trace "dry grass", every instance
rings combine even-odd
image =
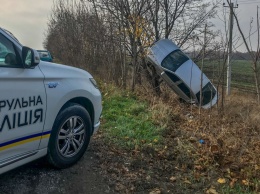
[[[166,86],[162,84],[162,96],[154,96],[151,88],[139,86],[134,94],[125,90],[122,94],[117,89],[118,95],[133,96],[149,103],[148,110],[154,125],[160,126],[165,130],[158,134],[162,136],[162,140],[158,146],[154,147],[144,146],[144,150],[138,149],[132,150],[129,154],[115,146],[112,150],[117,150],[114,154],[106,156],[113,158],[119,153],[125,153],[125,158],[121,160],[134,166],[133,171],[128,171],[133,174],[140,173],[137,169],[141,170],[142,175],[138,181],[136,179],[130,180],[127,172],[122,179],[122,172],[117,173],[118,181],[126,186],[126,190],[133,186],[135,192],[139,185],[143,185],[143,179],[145,182],[147,172],[151,174],[150,180],[152,184],[148,188],[159,187],[161,190],[168,189],[177,193],[194,193],[199,191],[199,193],[206,193],[210,188],[214,188],[220,193],[253,193],[260,192],[260,135],[260,118],[258,114],[260,107],[256,102],[254,95],[240,93],[236,91],[229,98],[225,97],[224,108],[216,106],[209,110],[202,110],[199,116],[199,109],[193,105],[180,103],[178,97]],[[115,89],[104,86],[103,95],[109,95]],[[217,183],[219,178],[225,178],[225,184]],[[119,169],[116,165],[109,163],[110,167],[114,169]],[[160,188],[160,184],[167,185],[164,189]]]
[[[220,107],[215,107],[209,110],[203,110],[200,116],[198,108],[192,105],[180,104],[176,95],[171,92],[167,87],[163,88],[164,94],[160,97],[151,97],[150,93],[139,88],[137,93],[140,98],[148,100],[151,105],[155,120],[169,126],[171,131],[181,131],[178,135],[174,137],[177,142],[177,147],[183,154],[183,160],[180,161],[181,164],[190,163],[187,159],[186,155],[188,154],[193,166],[194,177],[197,178],[203,177],[213,170],[217,172],[215,176],[225,177],[230,187],[233,187],[238,184],[248,187],[253,191],[259,191],[260,163],[260,117],[258,114],[260,111],[260,106],[256,103],[255,98],[252,94],[244,94],[236,91],[229,97],[225,99],[225,103],[224,109],[220,111]],[[174,141],[171,135],[166,138],[165,145]],[[208,177],[208,178],[216,181],[217,177]],[[203,140],[203,145],[198,141]]]

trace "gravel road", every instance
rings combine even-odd
[[[70,193],[77,194],[96,194],[111,193],[115,193],[109,186],[100,174],[100,172],[98,164],[98,160],[94,153],[94,148],[92,147],[93,143],[90,143],[89,147],[83,158],[75,165],[67,169],[59,170],[53,168],[43,159],[38,160],[14,170],[1,175],[0,176],[0,193],[7,194],[72,194]]]

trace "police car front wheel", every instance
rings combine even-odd
[[[85,108],[77,104],[71,104],[59,113],[56,119],[54,124],[49,142],[48,149],[48,153],[47,157],[49,161],[53,165],[58,168],[65,168],[70,166],[77,162],[83,155],[88,146],[90,140],[91,132],[91,120],[89,114]]]

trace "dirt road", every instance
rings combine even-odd
[[[109,186],[100,174],[98,160],[94,153],[95,148],[93,147],[93,143],[90,143],[89,147],[83,158],[77,164],[70,168],[62,170],[57,170],[52,168],[46,161],[42,159],[21,167],[12,171],[6,173],[0,176],[0,193],[11,194],[68,194],[72,193],[79,194],[92,194],[111,193],[115,193]]]

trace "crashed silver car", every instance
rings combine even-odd
[[[197,105],[201,104],[202,108],[208,109],[212,106],[217,103],[218,98],[218,94],[216,89],[210,81],[194,62],[186,55],[182,52],[178,46],[174,44],[171,40],[167,39],[161,39],[153,45],[150,49],[148,56],[148,63],[152,64],[152,67],[154,67],[157,73],[174,91],[178,96],[187,102],[191,103],[195,103]],[[202,95],[200,93],[202,87]]]

